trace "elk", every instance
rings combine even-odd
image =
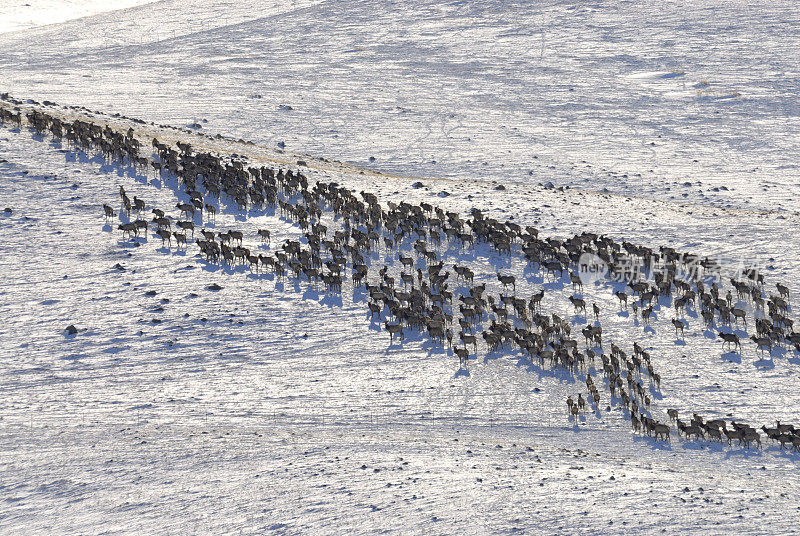
[[[461,340],[464,345],[470,344],[473,345],[475,352],[477,356],[477,339],[474,335],[468,334],[463,331],[462,330],[459,334]]]
[[[465,367],[469,358],[469,353],[465,346],[464,348],[454,348],[454,352],[459,358],[459,365],[462,366],[462,362]]]
[[[156,233],[162,240],[162,248],[164,244],[164,242],[167,242],[171,247],[171,241],[172,233],[168,230],[160,229],[156,231]]]
[[[123,231],[123,237],[127,233],[130,239],[132,233],[138,236],[138,231],[139,231],[138,227],[132,222],[128,222],[130,223],[125,223],[118,226],[118,230],[119,229]]]
[[[670,426],[660,423],[656,423],[653,427],[653,431],[657,439],[660,438],[667,441],[670,441]]]
[[[497,277],[498,281],[502,284],[505,289],[510,285],[515,290],[515,277],[510,275],[503,275],[497,272]]]
[[[190,230],[192,234],[192,239],[194,234],[194,229],[195,227],[193,222],[183,221],[179,221],[175,223],[177,227],[185,231]]]
[[[391,324],[385,321],[385,326],[390,335],[390,341],[394,341],[393,340],[395,334],[399,335],[400,340],[403,340],[404,338],[403,328],[401,324]]]
[[[184,233],[178,233],[177,232],[173,233],[173,235],[176,240],[176,244],[179,248],[182,244],[185,248],[186,246],[186,234]]]
[[[781,297],[785,297],[788,301],[789,295],[789,288],[785,286],[780,283],[776,283],[776,287]]]
[[[531,298],[528,304],[528,308],[529,308],[532,314],[540,307],[542,300],[544,296],[544,289],[541,290],[534,294]]]
[[[738,335],[731,333],[726,333],[718,332],[718,336],[724,340],[723,346],[727,343],[730,350],[730,344],[734,344],[736,348],[740,348],[740,343]]]
[[[177,203],[176,206],[186,218],[194,216],[195,208],[194,204],[188,203]]]
[[[676,337],[678,336],[678,332],[679,330],[682,338],[684,337],[684,330],[685,326],[682,320],[678,319],[671,319],[672,323],[675,329]]]
[[[573,306],[577,315],[581,310],[585,315],[586,311],[586,304],[584,299],[578,298],[574,296],[570,296],[569,299]]]
[[[582,281],[580,277],[576,274],[574,272],[570,272],[569,275],[570,280],[573,288],[573,293],[577,289],[582,290]]]
[[[756,344],[759,350],[766,348],[772,354],[772,340],[768,337],[758,337],[754,335],[750,337]]]

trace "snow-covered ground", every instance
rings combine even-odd
[[[19,31],[33,27],[58,24],[73,19],[94,15],[105,12],[125,9],[155,1],[156,0],[4,0],[0,5],[0,33]]]
[[[483,345],[465,374],[452,355],[418,335],[393,346],[349,283],[339,299],[303,283],[212,267],[151,237],[137,248],[102,220],[101,203],[118,204],[117,185],[177,217],[175,186],[29,134],[0,127],[0,211],[0,235],[0,384],[4,402],[0,420],[0,533],[189,533],[602,534],[698,533],[791,534],[797,525],[798,457],[767,443],[762,451],[678,439],[667,445],[634,435],[618,410],[587,413],[578,427],[567,421],[564,399],[582,390],[581,379],[528,361],[515,353],[487,355]],[[729,260],[763,261],[769,286],[781,280],[798,296],[797,133],[797,65],[786,51],[797,45],[795,8],[775,3],[755,13],[742,6],[597,6],[450,3],[222,2],[197,1],[154,4],[0,36],[1,91],[184,126],[205,119],[202,130],[329,157],[397,174],[424,176],[425,188],[413,189],[413,179],[311,163],[310,176],[374,192],[383,200],[427,201],[460,213],[476,205],[497,218],[537,225],[549,237],[588,230],[649,245],[666,244]],[[648,347],[663,381],[652,411],[664,421],[666,408],[761,424],[799,421],[798,354],[787,350],[765,360],[748,341],[740,355],[729,354],[690,312],[685,340],[676,339],[667,305],[648,330],[620,311],[608,284],[585,289],[588,300],[601,304],[605,337],[628,349],[636,340]],[[519,274],[521,295],[548,285],[546,308],[582,325],[566,298],[572,292],[483,249],[472,255],[441,247],[445,260],[469,265],[497,293],[496,270]],[[260,248],[255,229],[270,228],[274,244],[301,231],[277,216],[226,209],[212,227],[242,229],[251,248]],[[229,144],[230,152],[281,156],[258,147]],[[575,187],[562,191],[539,186],[549,181]],[[62,334],[67,323],[81,329],[75,338]]]

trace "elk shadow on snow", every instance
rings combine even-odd
[[[741,364],[741,356],[738,352],[732,351],[728,351],[730,352],[723,353],[721,356],[722,359],[728,362],[739,364]]]
[[[638,443],[647,445],[651,450],[669,451],[673,450],[671,443],[660,440],[653,437],[644,436],[638,435],[634,435],[633,438],[634,443]]]
[[[762,357],[752,363],[757,369],[762,370],[771,370],[775,368],[775,364],[772,358],[767,359]]]
[[[471,377],[470,373],[468,369],[464,367],[461,367],[454,373],[453,378],[455,379],[461,377]]]
[[[540,381],[545,378],[559,379],[559,383],[565,383],[570,385],[575,384],[579,381],[576,374],[560,366],[556,366],[549,368],[542,367],[527,356],[516,354],[516,366],[519,368],[524,368],[527,373],[536,373]],[[508,354],[504,354],[497,357],[508,357]],[[483,362],[486,363],[486,357]],[[501,352],[495,352],[499,354]]]

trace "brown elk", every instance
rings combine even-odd
[[[723,339],[724,343],[722,344],[728,344],[729,350],[731,344],[735,344],[735,348],[740,348],[740,343],[738,335],[731,333],[726,333],[718,332],[718,336]]]
[[[685,326],[683,321],[679,319],[672,319],[671,321],[675,329],[676,338],[678,335],[679,330],[682,338],[683,336],[684,338],[684,330]]]
[[[195,207],[192,203],[179,203],[175,205],[181,212],[186,217],[194,217]]]
[[[575,310],[576,314],[582,311],[585,315],[586,311],[586,305],[585,300],[581,299],[574,296],[570,296],[569,299],[573,306]]]
[[[178,221],[177,223],[176,221],[176,226],[185,231],[190,230],[192,234],[192,238],[193,236],[195,227],[193,222],[183,221]]]
[[[182,244],[185,248],[186,246],[186,234],[184,233],[178,233],[177,232],[173,233],[173,235],[176,240],[176,244],[179,249]]]
[[[156,231],[156,233],[162,240],[162,247],[164,244],[164,242],[167,242],[171,247],[171,240],[172,234],[169,230],[161,229],[160,229]]]
[[[399,337],[402,341],[404,338],[403,328],[401,324],[391,324],[385,321],[385,326],[390,335],[390,341],[392,341],[396,333]]]
[[[498,281],[502,284],[504,288],[505,288],[511,285],[515,292],[515,277],[510,275],[503,275],[497,272],[497,277]]]
[[[123,231],[123,237],[127,233],[130,238],[134,234],[138,237],[139,229],[133,222],[128,222],[130,223],[125,223],[118,226],[118,230],[119,229]]]
[[[462,366],[462,362],[465,367],[469,358],[469,353],[465,346],[464,348],[454,348],[454,352],[459,358],[459,365]]]

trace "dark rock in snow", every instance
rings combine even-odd
[[[307,166],[307,162],[303,160],[297,160],[297,165],[302,166]]]
[[[438,195],[438,197],[449,197],[451,194],[449,192],[445,191],[441,191]]]
[[[413,188],[418,189],[424,187],[424,185],[422,182],[418,181],[412,184],[412,186]]]
[[[10,215],[11,213],[12,215],[13,211],[10,207],[6,207],[3,212]]]
[[[493,188],[498,191],[505,191],[506,189],[506,187],[504,185],[500,184]]]
[[[77,329],[74,325],[70,324],[65,328],[65,332],[69,335],[74,335],[76,334],[78,330]]]
[[[214,291],[218,291],[223,289],[223,287],[215,283],[206,287],[207,290]]]

